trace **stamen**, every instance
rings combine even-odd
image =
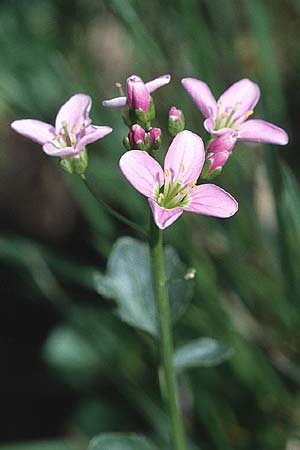
[[[185,171],[185,167],[183,163],[180,163],[180,167],[182,172],[184,172]]]
[[[122,86],[123,85],[119,82],[116,82],[115,85],[116,88],[118,89],[121,96],[125,96]]]
[[[62,125],[64,132],[64,136],[63,136],[68,147],[72,147],[72,143],[67,129],[67,123],[68,122],[64,121],[63,120]]]
[[[166,177],[169,177],[170,175],[170,171],[166,168],[165,167],[164,172]]]

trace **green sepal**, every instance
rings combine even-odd
[[[143,127],[146,131],[150,131],[152,121],[155,119],[155,107],[154,102],[152,97],[150,97],[150,100],[149,107],[148,111],[144,111],[140,109],[135,109],[137,110],[130,109],[129,112],[129,121],[130,125],[128,125],[129,127],[134,124],[138,124]]]
[[[210,168],[212,164],[212,161],[208,159],[207,159],[203,167],[200,178],[206,180],[212,180],[222,172],[222,167],[218,167],[214,170],[211,172],[210,173]]]
[[[87,169],[88,165],[88,155],[87,150],[85,147],[81,152],[79,156],[80,157],[69,157],[61,158],[60,163],[61,166],[64,171],[70,174],[76,174],[82,176],[84,175]]]

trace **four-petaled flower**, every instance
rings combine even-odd
[[[191,132],[186,130],[177,134],[170,146],[165,158],[163,170],[159,163],[145,151],[135,150],[128,151],[120,158],[120,168],[124,175],[134,188],[147,197],[156,223],[159,228],[163,229],[171,225],[184,211],[188,211],[200,214],[224,218],[232,216],[238,210],[238,205],[235,199],[228,193],[214,184],[195,185],[201,172],[205,158],[205,153],[202,138]]]
[[[112,128],[105,126],[96,126],[91,124],[91,120],[89,114],[91,107],[91,98],[83,94],[76,94],[69,99],[66,103],[61,106],[56,117],[55,127],[47,123],[37,120],[30,119],[16,120],[10,126],[17,132],[42,145],[45,153],[51,156],[68,157],[78,157],[86,145],[98,140],[111,132]]]
[[[192,78],[183,78],[182,85],[205,117],[204,126],[207,131],[213,135],[218,136],[230,131],[234,130],[236,140],[255,142],[260,142],[284,145],[288,143],[288,135],[284,130],[268,122],[261,120],[246,120],[251,116],[260,96],[260,91],[258,86],[248,79],[243,79],[235,83],[224,92],[217,101],[215,99],[208,85],[203,81]]]
[[[106,107],[115,108],[124,108],[130,106],[134,109],[140,109],[144,111],[148,110],[150,99],[150,94],[154,91],[170,82],[171,76],[169,75],[163,75],[149,82],[144,83],[142,79],[136,75],[131,75],[127,80],[127,96],[122,96],[114,98],[110,100],[106,100],[102,101],[102,105]]]

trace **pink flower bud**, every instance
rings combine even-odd
[[[156,142],[160,141],[161,137],[161,129],[159,128],[152,128],[149,132],[150,146],[153,146]]]
[[[146,132],[140,125],[136,124],[131,127],[129,132],[128,135],[129,142],[132,149],[139,149],[139,148],[144,146],[146,139]]]
[[[216,153],[225,151],[230,153],[233,149],[237,140],[237,136],[235,132],[229,132],[221,135],[211,142],[211,143],[208,148],[208,153]]]
[[[150,100],[150,94],[147,89],[146,86],[141,78],[135,75],[133,75],[127,79],[127,97],[128,103],[131,108],[135,110],[139,109],[145,112],[147,112],[149,108]]]
[[[169,118],[176,119],[182,124],[184,121],[183,115],[182,111],[178,109],[174,106],[172,106],[169,111],[168,116],[169,114]]]
[[[168,131],[171,136],[174,137],[180,132],[184,130],[185,126],[185,120],[184,116],[183,111],[178,109],[174,106],[172,106],[169,111],[168,118]]]
[[[209,170],[208,168],[208,173],[212,173],[214,171],[219,168],[222,168],[226,163],[231,153],[232,152],[224,151],[218,151],[218,152],[211,154],[207,159],[210,163]]]

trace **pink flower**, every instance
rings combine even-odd
[[[215,99],[208,85],[202,81],[192,78],[183,78],[182,84],[196,105],[200,110],[206,119],[204,125],[207,131],[213,135],[221,135],[232,129],[236,131],[237,140],[271,143],[285,146],[288,142],[288,135],[284,130],[268,122],[261,120],[246,120],[251,116],[260,96],[260,91],[258,86],[248,79],[243,79],[235,83],[225,91],[217,101]]]
[[[184,124],[184,120],[182,111],[177,108],[174,106],[173,106],[169,109],[168,116],[173,120],[177,120],[182,124]]]
[[[131,75],[127,80],[127,96],[122,96],[114,98],[110,100],[104,100],[102,103],[103,106],[113,108],[124,108],[130,106],[134,109],[142,109],[143,111],[147,111],[149,106],[150,98],[150,94],[154,91],[163,86],[169,83],[171,78],[170,75],[164,75],[157,78],[145,84],[141,78],[135,75]]]
[[[45,153],[51,156],[68,157],[78,157],[86,145],[98,140],[111,132],[112,128],[105,126],[96,126],[91,124],[91,120],[89,114],[91,107],[91,98],[83,94],[76,94],[69,99],[66,103],[62,105],[56,117],[55,127],[47,123],[38,120],[30,119],[16,120],[10,125],[14,130],[26,137],[42,145]]]
[[[214,184],[195,185],[204,164],[205,154],[203,143],[200,137],[189,131],[183,131],[173,139],[165,158],[163,170],[158,162],[145,151],[133,150],[126,153],[120,158],[120,168],[124,175],[134,188],[147,197],[157,226],[162,229],[168,227],[186,211],[212,216],[224,218],[232,216],[238,210],[238,205],[235,199],[228,193]]]

